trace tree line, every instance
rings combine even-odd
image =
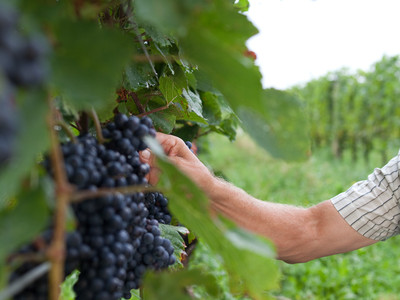
[[[373,150],[379,152],[384,163],[388,160],[388,147],[400,138],[400,108],[399,104],[400,88],[400,56],[383,56],[381,60],[373,64],[369,70],[352,72],[347,69],[340,69],[308,82],[304,85],[292,87],[291,91],[299,95],[305,104],[310,122],[310,132],[313,148],[330,147],[334,157],[341,158],[345,151],[350,151],[353,161],[363,158],[367,163]]]

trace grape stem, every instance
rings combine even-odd
[[[58,120],[57,125],[61,127],[68,136],[73,143],[76,144],[77,142],[76,136],[73,133],[70,129],[68,125],[63,121],[59,121]]]
[[[99,120],[98,116],[94,109],[91,109],[89,113],[88,113],[89,115],[92,119],[94,123],[96,129],[97,137],[98,140],[100,144],[104,144],[106,141],[103,136],[102,133],[101,124]]]
[[[211,133],[212,132],[211,128],[210,130],[205,131],[202,133],[197,132],[199,133],[197,133],[195,139],[200,138],[198,137],[204,136]]]
[[[8,263],[11,265],[20,265],[26,262],[42,262],[46,261],[46,256],[42,253],[37,253],[31,252],[33,253],[24,253],[14,254],[10,256],[7,260],[7,264]]]
[[[64,276],[65,244],[65,231],[66,215],[69,199],[73,191],[73,190],[67,180],[62,152],[55,129],[56,124],[55,119],[57,112],[49,94],[48,99],[49,112],[47,120],[50,136],[51,145],[50,156],[54,174],[55,182],[55,192],[56,204],[54,218],[54,230],[51,243],[47,253],[51,262],[51,266],[49,274],[49,300],[58,300],[60,292],[60,286],[63,280]]]
[[[139,290],[139,294],[140,300],[144,300],[144,291],[143,287],[140,287]]]
[[[126,195],[128,194],[132,194],[140,192],[160,192],[160,189],[151,186],[137,185],[128,186],[111,188],[99,188],[94,191],[91,190],[77,191],[71,196],[70,201],[72,203],[83,201],[83,200],[92,198],[96,198],[118,193]]]
[[[188,244],[185,250],[186,254],[186,256],[184,256],[181,262],[184,267],[188,267],[189,261],[190,258],[197,245],[197,238],[195,238],[192,242]]]

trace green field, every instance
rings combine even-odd
[[[200,158],[210,166],[217,174],[221,174],[231,182],[245,190],[250,194],[260,199],[303,206],[310,206],[323,200],[328,199],[345,190],[358,180],[364,180],[374,167],[381,167],[380,156],[372,157],[369,167],[361,161],[356,164],[351,163],[350,159],[345,155],[343,160],[334,160],[330,158],[328,149],[313,154],[308,161],[299,163],[289,163],[272,158],[264,151],[259,148],[244,134],[240,134],[233,144],[223,137],[211,136],[205,143],[200,145]],[[400,238],[396,237],[369,247],[348,253],[327,257],[302,264],[291,265],[281,262],[282,278],[280,291],[276,291],[275,295],[292,299],[400,299],[400,268],[398,263],[400,256],[398,243]],[[193,259],[193,265],[201,265],[205,262],[209,264],[215,259],[207,251],[205,247],[200,247]],[[211,269],[220,279],[222,287],[227,283],[222,269],[214,264]],[[395,155],[399,149],[392,148],[390,152],[391,157]],[[225,299],[235,299],[232,295],[226,293]]]

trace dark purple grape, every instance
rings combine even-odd
[[[190,141],[186,141],[185,143],[188,148],[191,149],[192,149],[192,143]]]

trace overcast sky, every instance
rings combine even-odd
[[[263,87],[273,87],[283,89],[312,79],[343,67],[348,67],[352,70],[360,69],[368,70],[370,66],[384,55],[400,55],[400,0],[254,0],[250,0],[249,18],[261,32],[248,41],[248,47],[258,55],[256,62],[260,67],[263,77]]]

